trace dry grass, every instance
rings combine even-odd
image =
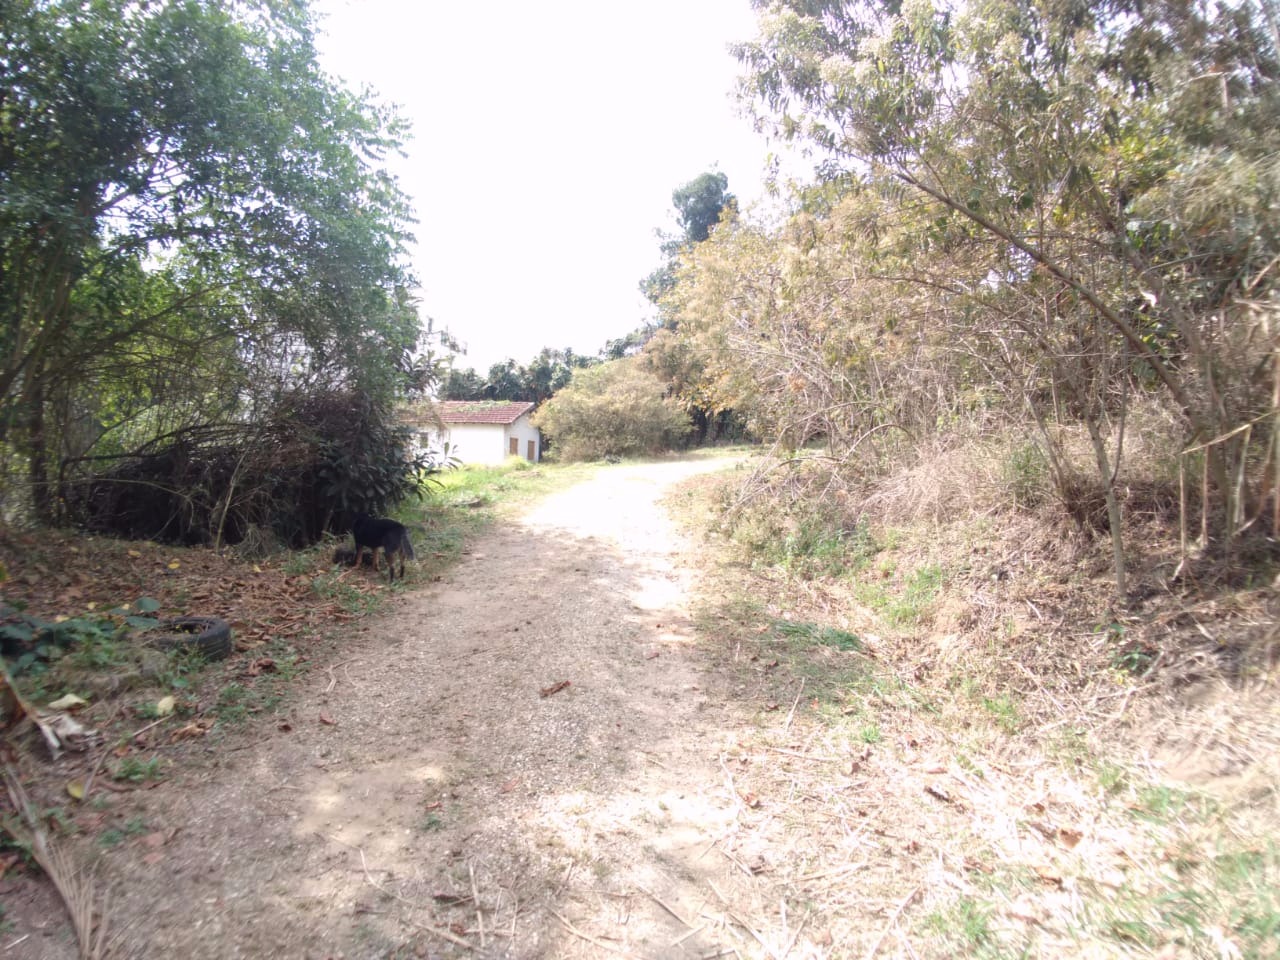
[[[795,466],[752,474],[754,507],[739,508],[730,538],[708,549],[717,561],[705,584],[700,631],[758,708],[756,727],[724,762],[743,805],[730,843],[748,867],[752,850],[768,850],[773,897],[760,899],[750,920],[761,931],[804,916],[803,957],[1273,957],[1280,951],[1280,699],[1277,695],[1278,605],[1272,586],[1239,589],[1220,577],[1197,585],[1170,579],[1179,562],[1176,521],[1164,509],[1130,509],[1138,592],[1129,604],[1114,603],[1107,545],[1069,520],[1051,497],[1015,511],[1009,443],[933,450],[904,471],[856,487]],[[1156,476],[1158,431],[1152,431],[1132,452]],[[831,489],[822,507],[801,512],[823,482]],[[708,500],[741,501],[738,486],[731,493],[704,491]],[[836,517],[843,526],[825,540],[817,525]]]

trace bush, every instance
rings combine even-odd
[[[68,520],[84,529],[130,538],[189,544],[239,543],[250,537],[274,539],[298,548],[315,542],[327,531],[344,533],[354,512],[380,513],[420,489],[421,479],[440,467],[425,454],[411,455],[410,431],[394,424],[390,405],[354,391],[299,392],[283,395],[262,422],[190,429],[120,458],[108,469],[65,483],[63,488]]]
[[[575,371],[571,383],[548,401],[534,417],[534,423],[547,434],[561,459],[569,461],[652,454],[681,446],[691,431],[690,419],[676,400],[665,396],[665,383],[630,357],[597,366]]]

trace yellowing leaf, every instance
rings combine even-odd
[[[129,556],[135,558],[141,557],[141,553],[136,550],[131,549],[127,552]]]
[[[72,693],[68,693],[62,697],[49,703],[50,708],[56,710],[67,710],[88,705],[87,701]]]
[[[253,572],[258,573],[262,573],[262,569],[258,564],[254,564],[252,568]]]
[[[168,569],[174,570],[179,569],[181,565],[179,561],[175,560],[168,563]]]
[[[156,703],[155,710],[157,717],[163,717],[171,715],[175,708],[175,698],[171,695],[162,698]]]
[[[91,602],[86,605],[89,610],[95,610],[97,605],[96,602]]]
[[[79,801],[84,799],[85,789],[83,782],[77,780],[67,781],[65,789],[68,794],[74,799]]]

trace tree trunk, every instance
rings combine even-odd
[[[1127,592],[1127,583],[1121,512],[1115,489],[1115,476],[1111,468],[1105,444],[1095,416],[1090,413],[1085,419],[1092,444],[1099,473],[1103,480],[1113,552],[1114,572],[1117,596],[1124,597]]]
[[[54,519],[52,490],[50,480],[45,430],[44,389],[40,379],[35,377],[27,394],[28,409],[26,445],[31,502],[36,520],[43,525],[52,525]]]

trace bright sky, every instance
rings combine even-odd
[[[507,356],[526,364],[545,345],[594,355],[607,341],[637,327],[648,311],[637,284],[662,261],[654,228],[675,230],[671,191],[709,169],[720,169],[744,205],[761,196],[767,147],[731,97],[738,66],[726,46],[755,36],[749,0],[647,0],[637,4],[595,0],[494,0],[486,4],[439,0],[316,0],[315,6],[327,19],[319,43],[324,66],[353,87],[371,86],[383,101],[396,103],[414,127],[407,160],[394,168],[417,210],[415,269],[421,281],[422,311],[462,341],[468,352],[458,363],[482,371]]]

